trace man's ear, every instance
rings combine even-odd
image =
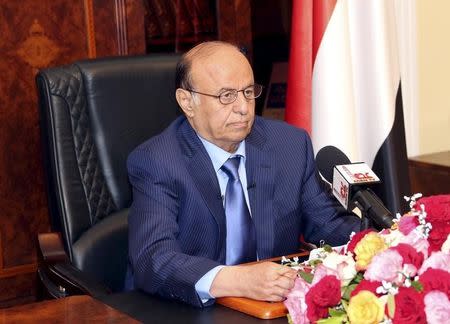
[[[186,116],[190,118],[194,116],[194,112],[192,104],[193,104],[193,99],[191,93],[188,91],[177,87],[176,92],[176,100]]]

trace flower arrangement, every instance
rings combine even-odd
[[[295,285],[284,302],[289,312],[288,318],[290,323],[440,323],[450,323],[450,195],[433,196],[419,199],[422,194],[418,194],[406,198],[412,210],[403,216],[398,215],[392,228],[378,232],[368,230],[352,235],[348,244],[339,250],[326,246],[313,250],[307,263],[299,264],[297,260],[284,259],[285,263],[299,268],[299,276],[296,280]]]

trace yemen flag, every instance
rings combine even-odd
[[[398,38],[395,13],[395,1],[389,0],[293,0],[293,10],[286,110],[286,122],[304,128],[310,132],[315,152],[328,145],[333,145],[345,153],[353,162],[362,161],[370,165],[383,182],[374,189],[391,212],[398,212],[406,210],[403,195],[410,195],[403,115],[399,64],[397,52],[397,44]]]

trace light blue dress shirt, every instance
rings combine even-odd
[[[228,177],[225,172],[221,170],[222,165],[231,157],[238,155],[241,156],[238,172],[243,189],[246,202],[251,215],[251,210],[248,197],[247,182],[245,163],[246,158],[245,151],[245,140],[240,143],[235,153],[230,153],[207,141],[199,136],[199,137],[205,148],[212,162],[219,183],[221,195],[224,203],[224,198],[228,181]],[[209,299],[213,298],[209,292],[211,286],[214,279],[217,274],[224,266],[217,266],[206,273],[203,277],[199,279],[195,285],[196,290],[203,303],[206,303]]]

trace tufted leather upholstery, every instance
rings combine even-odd
[[[175,67],[179,55],[167,55],[113,58],[82,61],[70,65],[43,70],[37,76],[40,110],[40,121],[48,194],[48,200],[52,229],[61,232],[67,254],[75,267],[107,285],[114,291],[122,291],[127,262],[127,216],[132,197],[126,169],[126,157],[140,143],[164,129],[179,113],[174,96]]]

